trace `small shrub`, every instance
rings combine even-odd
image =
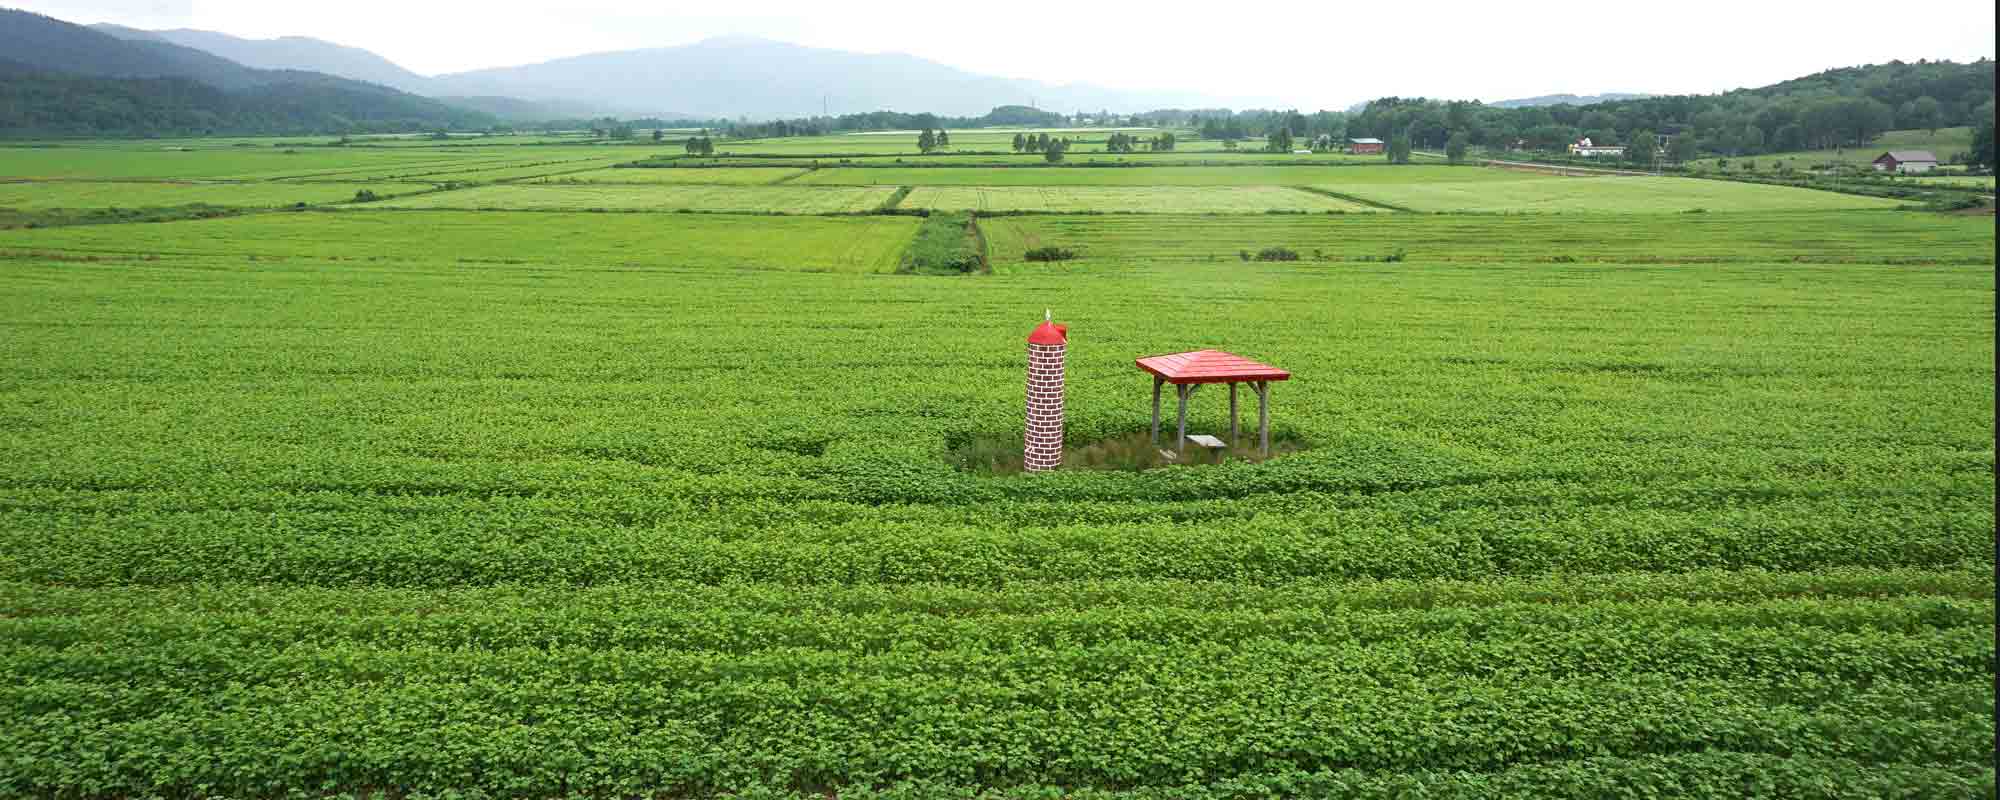
[[[365,189],[357,191],[354,197],[354,202],[374,202],[381,198],[371,190]]]
[[[1574,263],[1578,260],[1569,254],[1552,256],[1549,260],[1552,263]]]
[[[1256,257],[1256,261],[1269,262],[1294,261],[1299,260],[1299,253],[1284,247],[1270,247],[1259,251]]]
[[[1239,256],[1240,260],[1247,262],[1251,260],[1251,254],[1246,250],[1239,250]]]
[[[1381,261],[1392,263],[1396,263],[1405,261],[1407,253],[1405,248],[1400,247],[1391,253],[1383,257]]]
[[[1047,262],[1064,261],[1074,259],[1077,255],[1075,251],[1057,246],[1046,246],[1026,251],[1023,256],[1026,261],[1035,262]]]

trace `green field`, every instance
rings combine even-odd
[[[506,210],[571,210],[590,209],[671,211],[683,209],[724,212],[766,212],[801,214],[863,212],[877,209],[895,193],[888,187],[826,187],[687,185],[664,184],[653,186],[615,185],[509,184],[480,186],[374,204],[386,208],[489,209]]]
[[[641,168],[601,169],[549,177],[538,182],[560,182],[630,184],[710,184],[757,185],[779,183],[808,172],[804,167],[677,168]]]
[[[68,147],[28,148],[0,147],[0,179],[246,179],[344,173],[365,169],[388,173],[453,162],[466,156],[431,150],[416,152],[326,148],[288,152],[271,148],[241,148],[181,151],[164,146],[157,150],[135,148],[120,150]],[[386,175],[356,176],[360,180],[384,179]]]
[[[365,189],[383,197],[429,190],[429,185],[408,183],[349,184],[345,183],[249,184],[213,183],[208,184],[89,182],[64,181],[60,182],[0,182],[0,207],[20,210],[155,207],[201,204],[229,207],[277,207],[303,203],[315,205],[353,201],[357,192]]]
[[[1897,176],[1894,180],[1915,182],[1922,185],[1945,186],[1961,188],[1983,189],[1990,193],[1995,189],[1997,179],[1993,176],[1952,176],[1948,175],[1930,176]]]
[[[1787,187],[1694,178],[1642,177],[1557,178],[1538,177],[1472,182],[1442,181],[1416,181],[1404,183],[1322,184],[1323,188],[1397,207],[1420,211],[1607,213],[1681,212],[1699,209],[1709,212],[1893,208],[1901,201]]]
[[[1316,251],[1333,261],[1373,260],[1399,252],[1418,262],[1543,262],[1564,260],[1617,263],[1811,262],[1979,264],[1992,260],[1992,218],[1869,211],[1681,215],[1640,214],[1595,216],[1586,221],[1560,215],[1520,216],[1391,215],[1370,217],[1216,216],[1020,216],[982,220],[994,262],[1019,262],[1024,251],[1049,245],[1075,249],[1089,262],[1110,264],[1226,260],[1271,247],[1286,247],[1308,258]]]
[[[0,254],[119,257],[187,256],[218,264],[290,260],[359,262],[537,264],[556,269],[589,270],[632,267],[728,268],[733,267],[859,272],[888,271],[917,226],[909,217],[755,217],[751,216],[422,211],[372,213],[271,214],[165,225],[81,226],[0,233]]]
[[[1745,160],[1756,162],[1758,171],[1769,171],[1776,162],[1783,161],[1796,168],[1809,168],[1825,164],[1838,164],[1852,166],[1865,166],[1888,150],[1929,150],[1941,160],[1947,160],[1970,149],[1973,130],[1969,127],[1939,128],[1934,134],[1927,130],[1910,130],[1888,131],[1878,135],[1869,146],[1822,150],[1780,152],[1728,159],[1732,170],[1741,169]],[[1715,169],[1719,166],[1716,158],[1706,158],[1691,163],[1702,168]]]
[[[481,184],[337,209],[0,231],[0,798],[92,798],[1174,798],[1993,797],[1996,789],[1994,217],[1906,210],[1847,195],[1682,178],[1562,178],[1443,166],[819,169],[798,158],[745,168],[602,169],[589,147],[445,146],[410,137],[397,146],[303,152],[88,142],[0,151],[0,172],[93,174],[98,180],[0,184],[0,195],[36,204],[226,191],[257,198],[353,195],[340,176],[449,170]],[[1026,336],[1046,312],[1067,325],[1065,445],[1145,440],[1152,387],[1135,356],[1218,347],[1291,370],[1271,391],[1272,460],[996,475],[960,467],[967,447],[1022,437]],[[1227,393],[1213,386],[1190,405],[1189,432],[1228,435]],[[920,232],[968,275],[901,274]],[[792,185],[877,172],[910,181],[898,214],[865,214],[898,195],[890,185]],[[1310,172],[1340,194],[1437,213],[1388,212],[1289,184]],[[177,185],[156,179],[209,170],[257,182]],[[1009,214],[916,218],[909,209],[976,207]],[[1188,183],[1092,184],[1114,172]],[[602,146],[602,157],[637,161],[650,148]],[[981,174],[1036,184],[945,184]],[[658,184],[587,183],[630,172]]]
[[[1290,186],[1337,183],[1520,180],[1522,174],[1468,167],[1420,166],[1245,166],[1225,167],[1169,166],[1123,167],[1040,167],[974,168],[922,167],[904,168],[882,167],[817,169],[789,182],[796,184],[919,186]]]
[[[901,203],[901,207],[958,210],[1135,213],[1262,213],[1268,211],[1327,211],[1368,212],[1378,210],[1365,205],[1292,188],[1272,186],[1238,186],[1194,187],[1156,186],[1118,187],[1064,185],[1060,186],[940,187],[918,187]]]

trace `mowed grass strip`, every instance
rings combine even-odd
[[[1286,246],[1310,260],[1316,252],[1338,260],[1378,259],[1402,250],[1411,261],[1490,262],[1587,261],[1631,263],[1807,261],[1841,263],[1993,263],[1994,233],[1992,218],[1894,211],[1669,214],[1497,216],[1388,214],[1369,217],[1275,215],[1227,218],[1183,215],[1135,216],[1025,216],[984,219],[981,224],[993,263],[1020,263],[1025,250],[1049,246],[1072,248],[1088,261],[1199,261],[1237,258],[1239,252]]]
[[[1701,209],[1709,212],[1893,208],[1902,201],[1788,187],[1675,177],[1610,177],[1576,178],[1525,177],[1513,180],[1380,182],[1376,183],[1329,182],[1318,187],[1418,211],[1453,212],[1535,212],[1592,213],[1679,212]]]
[[[981,186],[977,187],[918,187],[902,202],[901,207],[950,210],[1133,213],[1230,213],[1253,214],[1274,211],[1301,212],[1375,212],[1376,208],[1286,187],[1262,186],[1177,187],[1173,186],[1115,187],[1093,186]]]
[[[803,166],[789,167],[691,168],[608,168],[547,177],[536,182],[608,184],[698,184],[757,185],[772,184],[809,171]],[[866,181],[836,181],[830,183],[866,184]]]
[[[0,254],[46,252],[180,256],[202,258],[359,261],[560,264],[567,268],[638,267],[755,267],[808,271],[891,272],[919,220],[904,216],[815,217],[427,211],[391,213],[286,213],[149,225],[85,226],[0,232]]]
[[[950,186],[1296,186],[1333,184],[1435,181],[1502,181],[1518,179],[1519,173],[1468,167],[1414,166],[1292,166],[1249,165],[1229,167],[1174,166],[1114,167],[1065,166],[979,167],[855,167],[819,169],[798,178],[792,183],[832,185]]]
[[[877,208],[896,191],[889,187],[824,187],[680,185],[639,186],[623,185],[510,184],[481,186],[378,204],[383,207],[485,210],[594,210],[748,212],[806,214],[865,212]]]
[[[429,190],[430,185],[414,183],[280,183],[214,184],[57,181],[0,183],[0,208],[31,209],[137,208],[202,204],[230,207],[254,208],[286,206],[298,203],[326,204],[353,200],[358,191],[367,190],[383,197]]]

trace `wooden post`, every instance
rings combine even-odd
[[[1160,425],[1163,378],[1155,375],[1152,396],[1152,424],[1151,433],[1153,445],[1158,445],[1160,433]]]
[[[1238,384],[1232,381],[1229,385],[1229,402],[1230,430],[1229,443],[1232,448],[1238,444],[1239,430],[1238,393]]]
[[[1176,452],[1184,452],[1186,436],[1186,421],[1188,400],[1191,390],[1190,385],[1177,385],[1177,394],[1179,399],[1178,410],[1178,431]]]
[[[1263,457],[1268,457],[1270,452],[1269,425],[1270,414],[1269,401],[1270,382],[1262,381],[1256,384],[1259,395],[1259,426],[1260,446]]]

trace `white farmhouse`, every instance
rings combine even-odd
[[[1589,137],[1584,137],[1569,146],[1568,150],[1571,155],[1590,157],[1604,156],[1622,157],[1627,149],[1623,146],[1615,145],[1595,145]]]

